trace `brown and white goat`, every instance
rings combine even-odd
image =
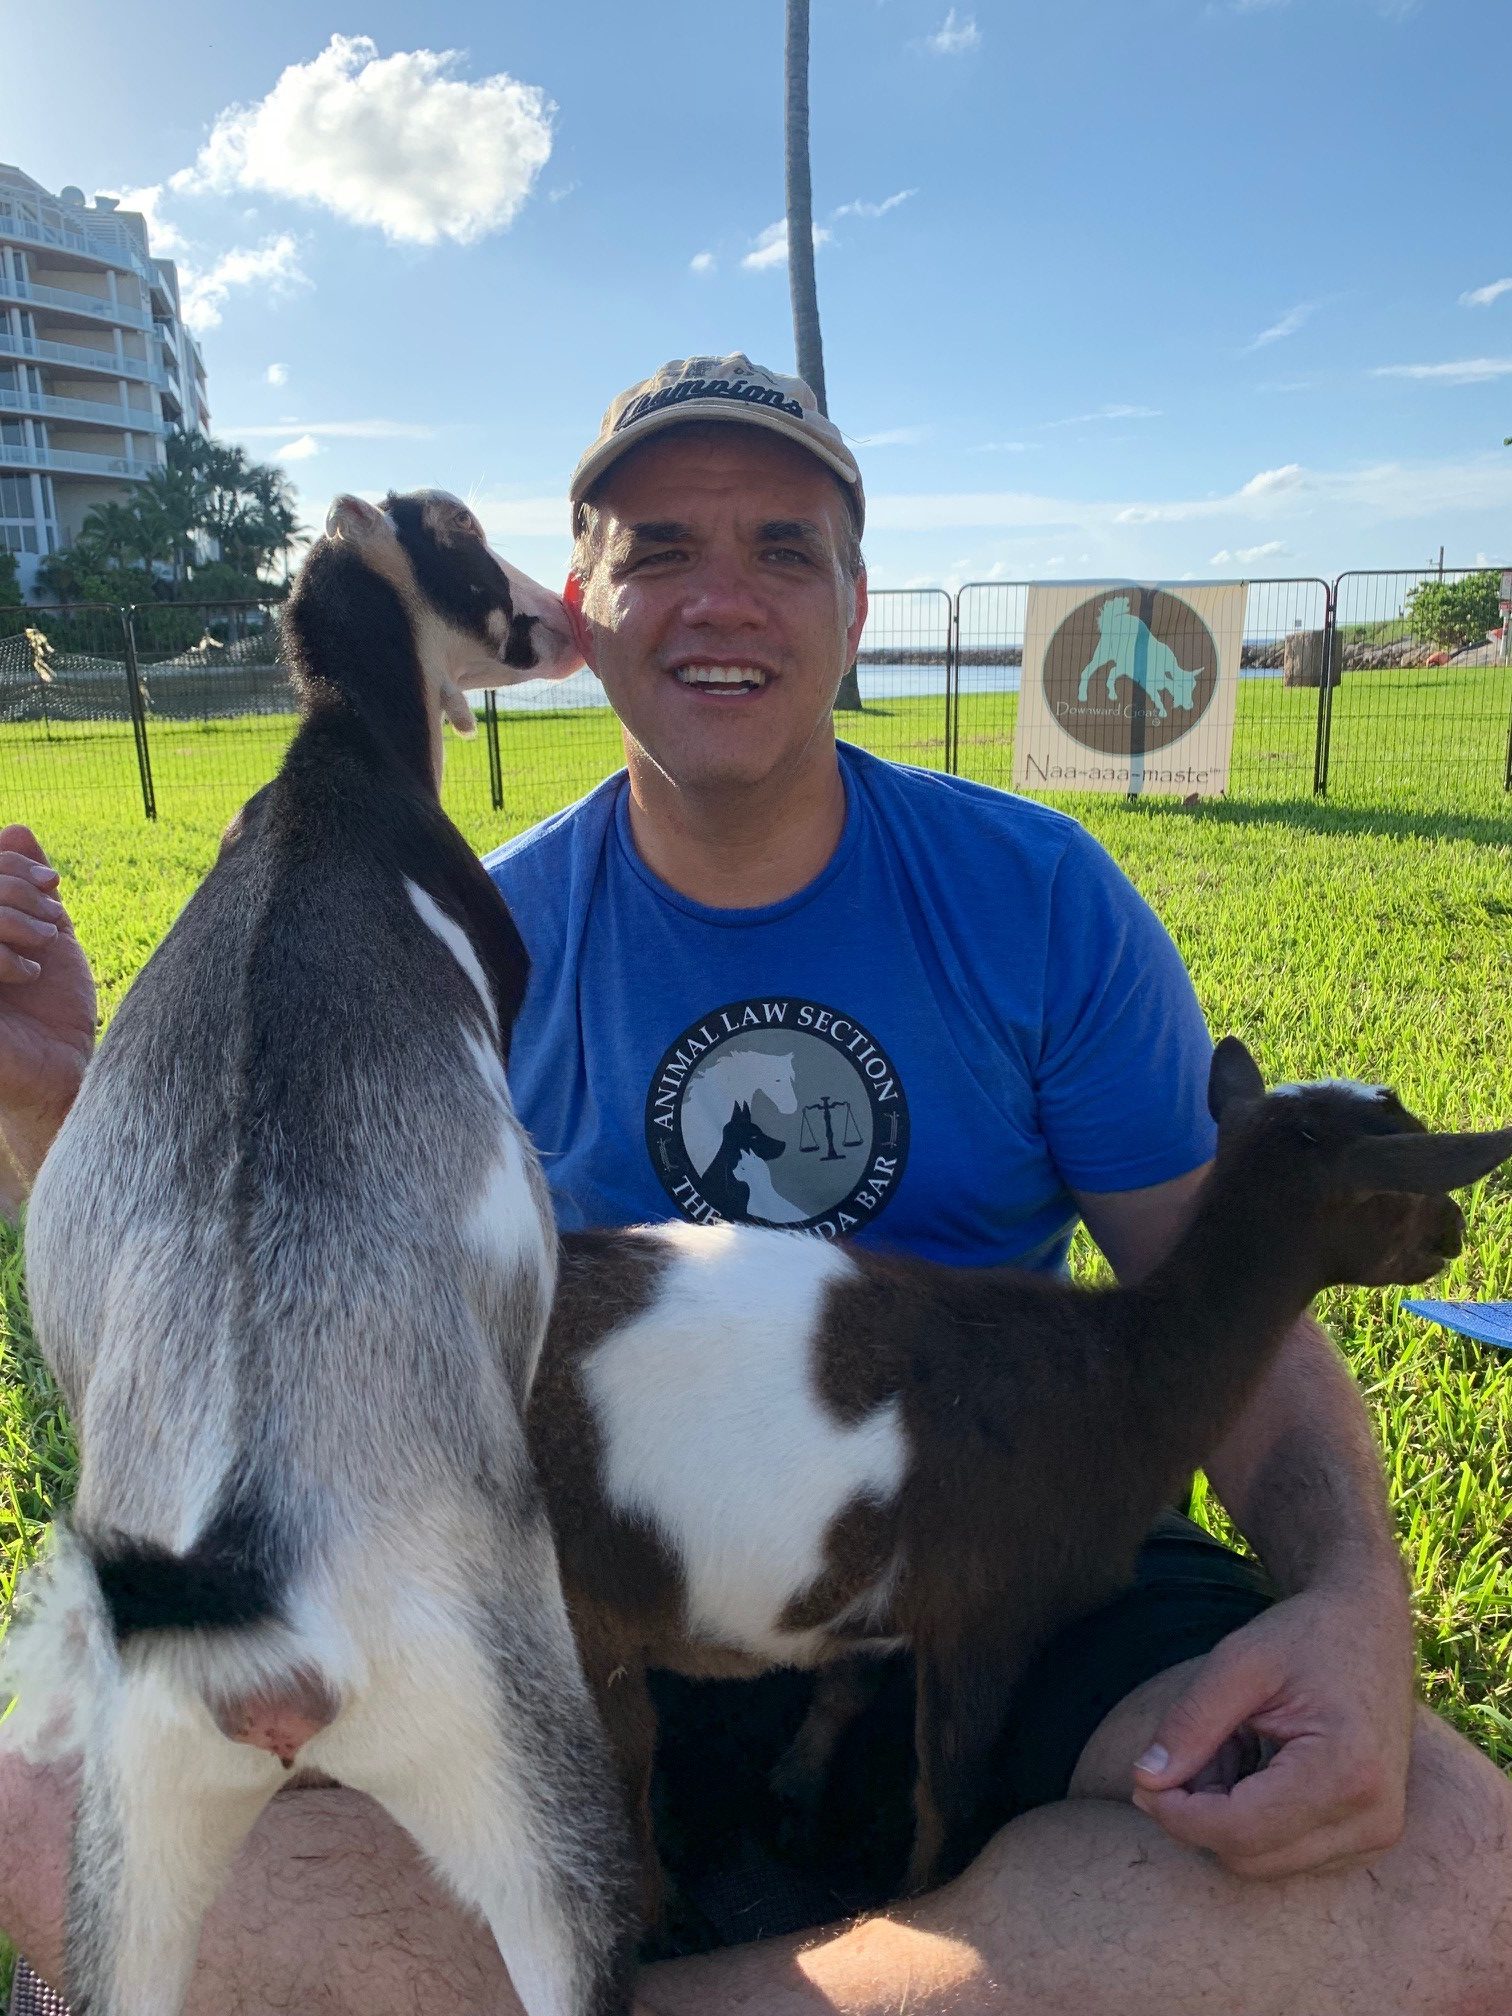
[[[462,689],[567,673],[578,660],[562,603],[493,557],[471,512],[454,497],[425,491],[375,506],[340,498],[300,573],[282,627],[303,718],[278,776],[234,821],[218,862],[122,1003],[34,1189],[25,1243],[36,1332],[80,1431],[82,1478],[32,1615],[4,1647],[18,1716],[0,1741],[36,1736],[84,1752],[66,1928],[68,1999],[94,2016],[169,2016],[181,2006],[205,1912],[247,1831],[295,1761],[370,1793],[415,1836],[454,1891],[488,1920],[528,2016],[620,2016],[630,2008],[634,1926],[630,1851],[618,1781],[574,1649],[546,1516],[527,1453],[524,1413],[553,1295],[557,1243],[547,1193],[506,1088],[505,1058],[529,963],[506,907],[439,803],[441,713],[472,726]]]
[[[762,1228],[669,1226],[566,1236],[551,1332],[531,1403],[530,1436],[557,1536],[573,1624],[639,1819],[647,1915],[658,1911],[661,1885],[645,1805],[656,1732],[646,1669],[723,1677],[911,1646],[916,1666],[916,1837],[909,1881],[920,1888],[954,1871],[979,1843],[972,1829],[985,1769],[1024,1664],[1053,1631],[1108,1599],[1129,1581],[1143,1535],[1222,1436],[1295,1319],[1326,1285],[1420,1282],[1460,1249],[1465,1221],[1448,1194],[1512,1156],[1512,1132],[1433,1136],[1387,1091],[1325,1084],[1266,1092],[1249,1053],[1231,1037],[1214,1054],[1209,1098],[1220,1128],[1216,1163],[1190,1227],[1162,1265],[1138,1285],[1096,1291],[1015,1269],[969,1270],[878,1255]]]

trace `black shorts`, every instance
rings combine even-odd
[[[816,1826],[800,1831],[766,1782],[806,1712],[814,1680],[807,1674],[783,1670],[752,1681],[690,1681],[667,1673],[651,1676],[660,1722],[653,1800],[658,1844],[680,1898],[669,1952],[701,1950],[796,1931],[878,1907],[897,1894],[911,1845],[914,1765],[912,1661],[901,1654],[885,1661],[877,1696],[850,1727],[839,1746]],[[991,1832],[1026,1810],[1064,1798],[1083,1747],[1112,1708],[1143,1682],[1185,1660],[1202,1655],[1275,1600],[1262,1570],[1174,1512],[1162,1517],[1141,1552],[1135,1584],[1111,1603],[1060,1634],[1041,1653],[1018,1687],[984,1796],[981,1822]]]

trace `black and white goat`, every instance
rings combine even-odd
[[[619,1784],[577,1659],[523,1421],[555,1284],[555,1229],[534,1152],[514,1117],[503,1068],[528,962],[506,907],[438,802],[442,713],[470,729],[465,689],[569,672],[578,661],[562,603],[494,558],[471,511],[444,493],[340,500],[300,573],[282,627],[303,718],[278,777],[238,815],[215,866],[123,1002],[36,1183],[25,1234],[36,1332],[81,1434],[80,1486],[34,1610],[6,1647],[19,1727],[84,1753],[66,1938],[69,1999],[95,2016],[167,2016],[181,2006],[205,1912],[244,1836],[295,1760],[376,1797],[415,1837],[458,1895],[487,1918],[528,2016],[614,2016],[629,2009],[634,1928],[631,1860]]]
[[[985,1769],[1018,1675],[1047,1636],[1125,1586],[1146,1531],[1220,1439],[1293,1322],[1326,1285],[1420,1282],[1460,1250],[1465,1221],[1446,1191],[1472,1182],[1512,1155],[1512,1133],[1431,1135],[1388,1091],[1326,1084],[1266,1092],[1249,1053],[1232,1037],[1216,1050],[1208,1097],[1221,1126],[1216,1164],[1190,1227],[1163,1264],[1138,1285],[1095,1291],[1024,1271],[948,1269],[749,1226],[656,1227],[565,1237],[555,1314],[529,1411],[530,1438],[555,1524],[573,1624],[639,1819],[647,1916],[658,1913],[661,1887],[645,1806],[656,1728],[644,1676],[650,1666],[701,1676],[741,1675],[911,1646],[917,1669],[915,1888],[952,1873],[979,1843],[972,1830]],[[811,1765],[835,1730],[818,1728]]]

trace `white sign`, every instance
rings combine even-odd
[[[1244,584],[1166,586],[1112,583],[1030,587],[1028,597],[1013,779],[1018,788],[1105,791],[1126,794],[1215,795],[1227,789],[1247,589]]]

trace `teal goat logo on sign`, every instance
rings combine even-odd
[[[1183,669],[1171,648],[1152,634],[1146,623],[1133,612],[1130,597],[1124,594],[1106,599],[1098,612],[1098,640],[1079,679],[1078,702],[1086,704],[1093,675],[1106,668],[1106,691],[1109,701],[1117,699],[1117,682],[1123,677],[1146,693],[1162,722],[1167,718],[1166,696],[1177,707],[1189,713],[1193,709],[1196,684],[1204,668]]]

